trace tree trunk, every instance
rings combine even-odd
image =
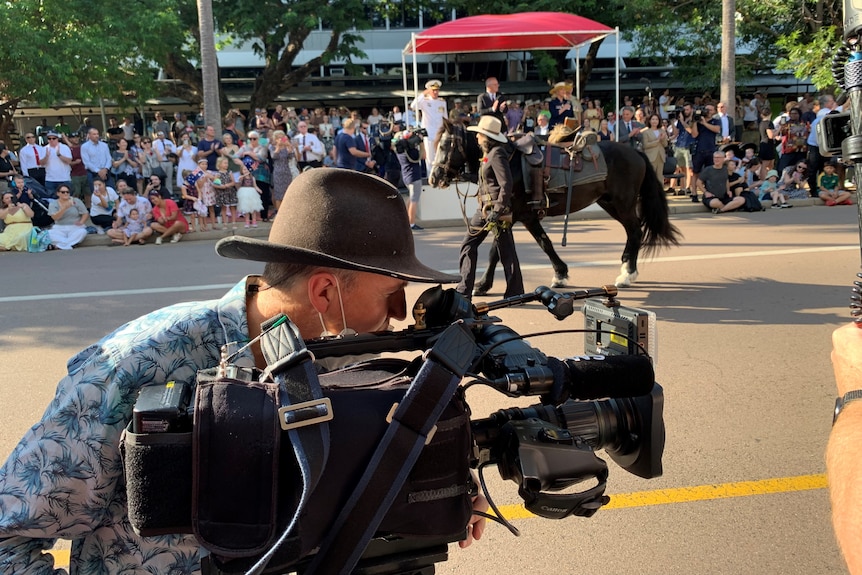
[[[586,92],[586,86],[590,75],[595,65],[595,61],[600,47],[604,41],[604,37],[590,44],[586,55],[579,64],[580,69],[579,76],[579,93],[583,96]]]
[[[207,125],[213,125],[216,129],[216,133],[220,136],[222,129],[220,90],[219,72],[218,63],[214,40],[214,25],[212,7],[212,0],[197,0],[200,34],[202,80],[203,86],[204,112],[205,121]]]
[[[12,147],[12,143],[9,139],[9,134],[14,126],[14,115],[17,109],[20,99],[14,98],[0,104],[0,140],[3,140],[11,150],[18,147],[16,146]]]
[[[726,105],[728,115],[732,117],[736,116],[735,71],[735,22],[736,4],[735,0],[722,0],[722,46],[721,65],[720,98]]]

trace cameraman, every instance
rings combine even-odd
[[[713,154],[716,150],[716,135],[720,134],[721,128],[721,121],[715,117],[715,107],[707,104],[702,110],[696,110],[693,116],[690,133],[696,143],[696,150],[692,157],[692,167],[695,177],[695,186],[697,186],[701,171],[706,167],[713,164]]]
[[[219,364],[221,346],[229,342],[247,342],[259,335],[261,323],[282,312],[290,316],[304,338],[316,338],[323,330],[335,334],[349,328],[361,333],[388,329],[390,320],[406,318],[405,287],[409,281],[433,283],[458,281],[456,277],[432,270],[417,260],[404,204],[396,190],[379,178],[347,170],[317,169],[302,173],[289,188],[284,201],[293,208],[278,212],[267,241],[236,236],[222,240],[216,250],[225,257],[267,262],[263,275],[243,278],[220,300],[181,303],[151,313],[121,327],[73,357],[50,405],[13,451],[0,472],[0,574],[57,575],[49,550],[58,538],[72,539],[71,572],[80,575],[142,573],[199,573],[199,546],[192,536],[174,535],[146,538],[135,535],[128,521],[122,463],[118,447],[121,433],[130,420],[138,389],[145,383],[175,382],[194,385],[196,372]],[[238,365],[265,367],[258,343],[239,355]],[[464,545],[482,536],[485,521],[473,516]],[[484,512],[488,503],[481,497],[474,499],[474,508]]]
[[[408,131],[406,132],[398,132],[393,138],[393,143],[401,174],[402,181],[409,191],[409,201],[407,209],[411,231],[420,231],[424,229],[415,222],[422,191],[422,177],[421,148],[422,138],[419,133]]]
[[[673,155],[679,167],[684,171],[685,177],[683,185],[685,193],[690,194],[696,193],[695,188],[695,176],[693,168],[693,163],[692,153],[696,144],[696,140],[692,134],[693,130],[693,108],[691,102],[686,102],[682,110],[677,112],[675,127],[677,133],[677,137],[673,147]]]
[[[840,407],[836,407],[836,413],[826,452],[826,461],[834,530],[850,574],[862,574],[862,401],[855,401],[854,393],[862,388],[862,330],[854,324],[848,324],[834,331],[832,336],[833,350],[831,355]]]

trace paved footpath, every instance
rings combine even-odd
[[[238,225],[236,230],[219,230],[199,232],[184,235],[182,241],[216,241],[231,234],[262,238],[268,237],[271,224],[262,221],[259,228],[244,228],[242,224]],[[669,211],[672,215],[710,212],[699,202],[692,202],[688,196],[677,196],[667,195]],[[609,217],[598,205],[594,204],[583,210],[570,215],[570,220],[582,220],[605,219]],[[430,221],[425,221],[420,219],[419,223],[426,228],[462,227],[465,223],[459,219],[450,219]],[[80,246],[86,247],[93,246],[107,246],[114,245],[107,236],[92,234],[87,236]],[[795,207],[826,207],[820,199],[802,199],[789,202]],[[768,209],[770,202],[764,202],[764,207]],[[563,216],[552,218],[562,220]]]

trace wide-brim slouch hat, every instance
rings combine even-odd
[[[502,123],[500,119],[492,115],[483,115],[479,120],[478,126],[469,126],[466,130],[477,132],[483,134],[488,137],[499,142],[506,142],[507,140],[506,135],[502,133]]]
[[[440,272],[422,264],[416,257],[413,237],[404,201],[396,188],[382,178],[348,169],[319,168],[303,172],[295,178],[287,190],[272,225],[268,240],[237,236],[221,239],[216,246],[217,253],[225,257],[265,262],[274,262],[329,267],[375,273],[409,281],[432,283],[452,283],[460,281],[460,277]]]

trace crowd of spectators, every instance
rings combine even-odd
[[[130,117],[111,117],[104,135],[86,117],[76,131],[61,118],[51,127],[45,118],[33,132],[27,132],[16,154],[0,141],[0,192],[11,192],[0,219],[32,212],[31,223],[41,229],[74,225],[80,233],[53,234],[52,247],[69,249],[89,233],[106,234],[118,245],[179,240],[184,234],[207,230],[255,227],[275,216],[287,187],[301,170],[335,166],[374,173],[408,189],[410,222],[415,231],[418,200],[434,133],[425,138],[425,149],[397,144],[410,138],[418,125],[435,132],[442,117],[466,125],[475,124],[482,113],[496,113],[509,133],[531,132],[544,136],[561,121],[596,131],[599,139],[627,143],[646,153],[660,181],[717,212],[736,210],[742,192],[752,192],[775,207],[790,207],[788,200],[818,196],[828,205],[851,204],[851,193],[845,189],[844,165],[819,154],[813,126],[837,107],[833,96],[806,96],[789,102],[775,118],[767,96],[758,90],[751,98],[739,97],[732,108],[706,94],[691,98],[673,97],[667,89],[656,99],[650,91],[637,101],[626,95],[618,111],[589,96],[573,98],[571,82],[557,82],[543,99],[520,100],[506,96],[496,78],[488,78],[476,101],[440,97],[441,81],[431,79],[422,95],[403,112],[398,105],[386,111],[374,106],[367,112],[339,107],[254,109],[247,114],[231,108],[224,117],[222,135],[206,124],[203,107],[195,114],[175,113],[172,122],[156,111],[153,122],[144,128]],[[719,158],[715,151],[724,154],[720,171],[731,175],[726,179],[717,173]],[[679,174],[668,179],[668,163]],[[59,224],[56,205],[65,207]]]

